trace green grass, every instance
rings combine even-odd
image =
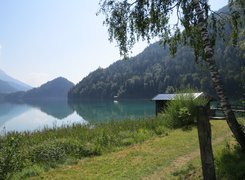
[[[86,157],[96,156],[121,149],[130,145],[143,142],[155,136],[163,135],[167,134],[167,129],[162,126],[162,121],[156,118],[148,118],[150,119],[133,120],[117,121],[104,124],[88,125],[85,126],[81,125],[75,125],[67,127],[48,129],[31,133],[27,132],[21,133],[9,133],[4,136],[0,137],[0,179],[12,178],[13,174],[15,177],[17,172],[19,177],[21,173],[23,177],[34,174],[38,174],[51,168],[54,168],[61,164],[68,164],[71,162],[75,162],[79,159]]]
[[[177,179],[183,177],[191,179],[199,179],[201,175],[201,170],[198,141],[197,136],[197,131],[195,127],[184,131],[179,129],[169,132],[168,136],[158,136],[151,138],[151,139],[139,144],[132,145],[119,151],[114,152],[95,157],[82,159],[75,165],[67,166],[63,166],[44,173],[33,179],[143,179],[158,179],[162,178],[169,179]],[[231,141],[232,137],[229,129],[225,121],[212,121],[212,128],[213,132],[212,134],[215,156],[216,152],[225,147],[227,141]]]
[[[109,179],[138,179],[145,178],[154,179],[157,177],[169,177],[169,179],[185,176],[200,177],[200,163],[198,155],[199,149],[198,144],[197,131],[194,125],[184,129],[168,130],[163,125],[164,121],[160,117],[138,120],[128,120],[103,124],[80,126],[82,125],[74,125],[70,127],[55,128],[31,133],[26,132],[22,133],[10,133],[0,137],[0,179],[22,179],[35,176],[35,179],[43,178],[46,179]],[[225,169],[230,167],[224,165],[227,159],[223,159],[223,156],[229,157],[228,160],[237,160],[245,156],[237,156],[239,151],[232,148],[223,151],[226,139],[230,140],[231,136],[230,131],[225,121],[212,121],[212,127],[214,147],[221,145],[219,149],[221,153],[217,153],[219,168],[217,172],[221,173]],[[243,168],[243,163],[237,169]],[[239,120],[244,123],[244,118]],[[230,173],[225,176],[229,177]]]

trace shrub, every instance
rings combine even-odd
[[[216,170],[218,178],[221,179],[228,179],[232,180],[243,179],[245,176],[245,154],[242,152],[240,147],[238,146],[230,146],[228,143],[227,145],[222,151],[218,153],[217,157],[215,159],[216,166],[217,170]]]
[[[200,97],[196,99],[190,94],[182,94],[184,93],[180,94],[173,100],[168,103],[166,108],[163,114],[165,127],[166,126],[170,128],[177,128],[185,126],[188,126],[195,123],[197,115],[197,106],[205,105],[207,104],[207,100],[204,98]]]
[[[19,147],[20,149],[20,141],[18,137],[19,136],[8,136],[6,139],[5,143],[1,143],[0,152],[0,179],[11,179],[11,176],[13,172],[16,172],[21,170],[24,165],[24,159],[20,152]]]

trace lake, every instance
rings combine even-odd
[[[24,104],[17,104],[6,102],[0,103],[0,134],[3,134],[7,132],[14,131],[22,132],[23,131],[31,131],[40,130],[46,127],[50,128],[55,127],[59,127],[65,125],[69,125],[75,123],[85,124],[89,123],[91,124],[99,122],[106,122],[114,120],[119,120],[140,118],[144,117],[153,116],[155,111],[155,106],[153,101],[147,100],[139,100],[105,101],[87,101],[72,103],[68,103],[64,99],[59,101],[54,101],[32,102]]]

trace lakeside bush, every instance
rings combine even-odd
[[[166,109],[164,111],[161,116],[162,116],[164,123],[165,126],[171,128],[179,128],[191,125],[195,123],[197,118],[197,107],[200,106],[205,106],[208,102],[208,100],[203,97],[199,97],[195,99],[194,100],[194,96],[190,93],[193,93],[193,90],[186,90],[183,92],[189,92],[187,93],[181,93],[184,91],[180,91],[174,100],[168,102],[167,105]]]
[[[86,125],[74,124],[71,126],[49,129],[45,129],[42,131],[17,133],[17,132],[8,133],[4,136],[0,136],[0,179],[11,179],[13,176],[19,179],[35,175],[44,171],[62,164],[76,163],[80,158],[99,155],[119,149],[136,143],[140,143],[151,138],[152,136],[166,135],[168,130],[163,126],[163,120],[156,118],[149,118],[147,119],[117,121],[113,121],[109,123],[90,125]]]
[[[20,144],[20,140],[17,134],[14,133],[10,136],[5,137],[4,142],[0,141],[0,179],[3,180],[6,178],[7,179],[11,179],[12,174],[21,170],[24,166],[25,157],[24,153],[22,154],[20,149],[21,145]]]

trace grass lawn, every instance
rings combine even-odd
[[[198,179],[201,175],[201,171],[198,138],[197,135],[197,130],[195,127],[183,130],[179,129],[171,131],[167,136],[155,136],[151,139],[144,142],[127,147],[121,150],[104,154],[100,156],[90,157],[82,159],[75,165],[61,165],[59,167],[43,173],[37,177],[33,177],[33,179],[177,179],[183,177],[193,179]],[[211,121],[212,131],[212,140],[215,156],[219,150],[226,146],[227,142],[231,142],[234,141],[230,131],[225,121]]]

